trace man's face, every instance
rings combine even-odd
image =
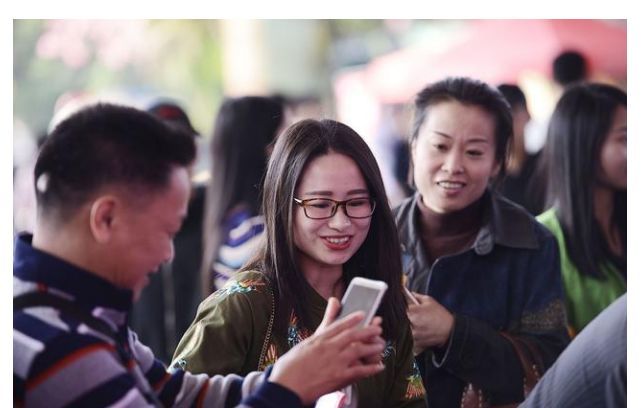
[[[157,272],[162,264],[171,260],[174,256],[173,237],[179,230],[186,213],[190,190],[189,174],[186,168],[176,167],[172,170],[167,188],[142,199],[135,198],[136,203],[124,207],[119,227],[114,238],[114,245],[111,249],[114,260],[113,283],[122,288],[131,289],[134,293],[134,299],[137,300],[142,290],[149,282],[149,274]],[[137,192],[128,192],[133,195]]]

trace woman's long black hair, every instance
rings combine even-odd
[[[272,281],[277,297],[276,330],[286,330],[292,309],[304,327],[311,330],[315,328],[305,306],[309,300],[305,297],[307,281],[297,263],[293,231],[294,195],[299,181],[307,164],[317,157],[333,152],[345,155],[353,159],[364,177],[370,193],[376,204],[369,231],[364,243],[356,253],[343,267],[343,277],[347,285],[355,275],[385,281],[388,287],[379,310],[379,315],[383,317],[383,330],[385,338],[395,338],[401,323],[407,321],[405,310],[406,306],[402,291],[402,268],[398,236],[385,191],[380,172],[375,159],[364,140],[348,126],[332,120],[308,120],[301,121],[291,126],[278,138],[269,163],[263,187],[262,209],[266,219],[266,238],[263,247],[247,268],[263,271]]]
[[[548,206],[554,206],[565,237],[567,250],[572,261],[578,269],[580,273],[599,278],[604,277],[599,266],[615,256],[610,254],[606,240],[595,217],[593,191],[596,185],[600,167],[600,155],[602,147],[612,126],[616,110],[620,106],[626,107],[627,97],[625,92],[611,85],[582,83],[567,89],[557,104],[549,125],[547,142],[545,148],[545,156],[548,182],[547,195]],[[618,228],[624,249],[624,260],[626,248],[626,190],[614,192],[614,211],[611,217],[612,221]]]
[[[210,146],[212,159],[211,178],[207,191],[203,230],[204,247],[201,270],[204,296],[210,295],[213,286],[212,268],[220,247],[225,240],[223,222],[227,214],[233,207],[241,204],[246,206],[255,214],[259,213],[260,199],[260,185],[266,168],[268,147],[272,144],[277,132],[284,121],[284,101],[278,97],[247,96],[238,98],[229,98],[224,101],[218,113]]]

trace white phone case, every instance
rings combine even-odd
[[[361,325],[367,325],[373,318],[379,306],[385,291],[387,290],[388,286],[385,282],[359,277],[354,277],[351,281],[342,299],[342,309],[338,318],[339,319],[353,312],[360,310],[365,312],[365,318]]]

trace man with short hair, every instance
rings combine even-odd
[[[103,104],[86,108],[59,124],[42,147],[34,171],[38,213],[34,236],[22,235],[16,241],[14,260],[14,405],[42,407],[79,406],[199,406],[226,407],[240,404],[250,407],[286,407],[310,404],[319,396],[382,370],[379,357],[384,347],[379,324],[359,328],[360,312],[331,324],[339,309],[337,300],[331,299],[324,320],[316,334],[290,351],[264,373],[251,373],[247,377],[194,375],[181,371],[169,372],[126,326],[127,314],[148,280],[150,274],[173,257],[172,237],[179,229],[186,212],[190,188],[188,169],[195,156],[194,143],[190,137],[175,131],[147,113],[131,108]]]

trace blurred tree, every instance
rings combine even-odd
[[[145,103],[148,99],[159,96],[171,97],[183,102],[196,127],[205,134],[212,124],[216,107],[221,97],[221,66],[219,45],[216,39],[217,20],[14,20],[14,116],[21,118],[35,131],[46,129],[53,113],[56,100],[67,92],[87,92],[95,95],[116,94],[128,99],[130,103]]]
[[[23,120],[36,133],[47,128],[59,96],[68,93],[93,95],[144,106],[155,96],[176,99],[186,110],[197,130],[208,137],[224,90],[222,20],[14,20],[14,116]],[[249,66],[237,66],[232,69],[255,71],[249,74],[261,77],[264,89],[256,92],[283,93],[289,96],[316,95],[331,104],[333,96],[331,82],[334,74],[347,67],[365,64],[375,57],[417,41],[426,42],[431,28],[445,25],[431,20],[259,20],[259,35],[244,45],[232,44],[232,47],[259,47],[261,55]]]
[[[40,59],[36,55],[36,45],[45,27],[42,20],[14,20],[13,30],[14,44],[14,63],[13,96],[14,116],[22,118],[35,133],[45,130],[51,118],[56,100],[62,93],[71,89],[75,89],[84,82],[85,74],[70,71],[62,61],[52,61]]]

